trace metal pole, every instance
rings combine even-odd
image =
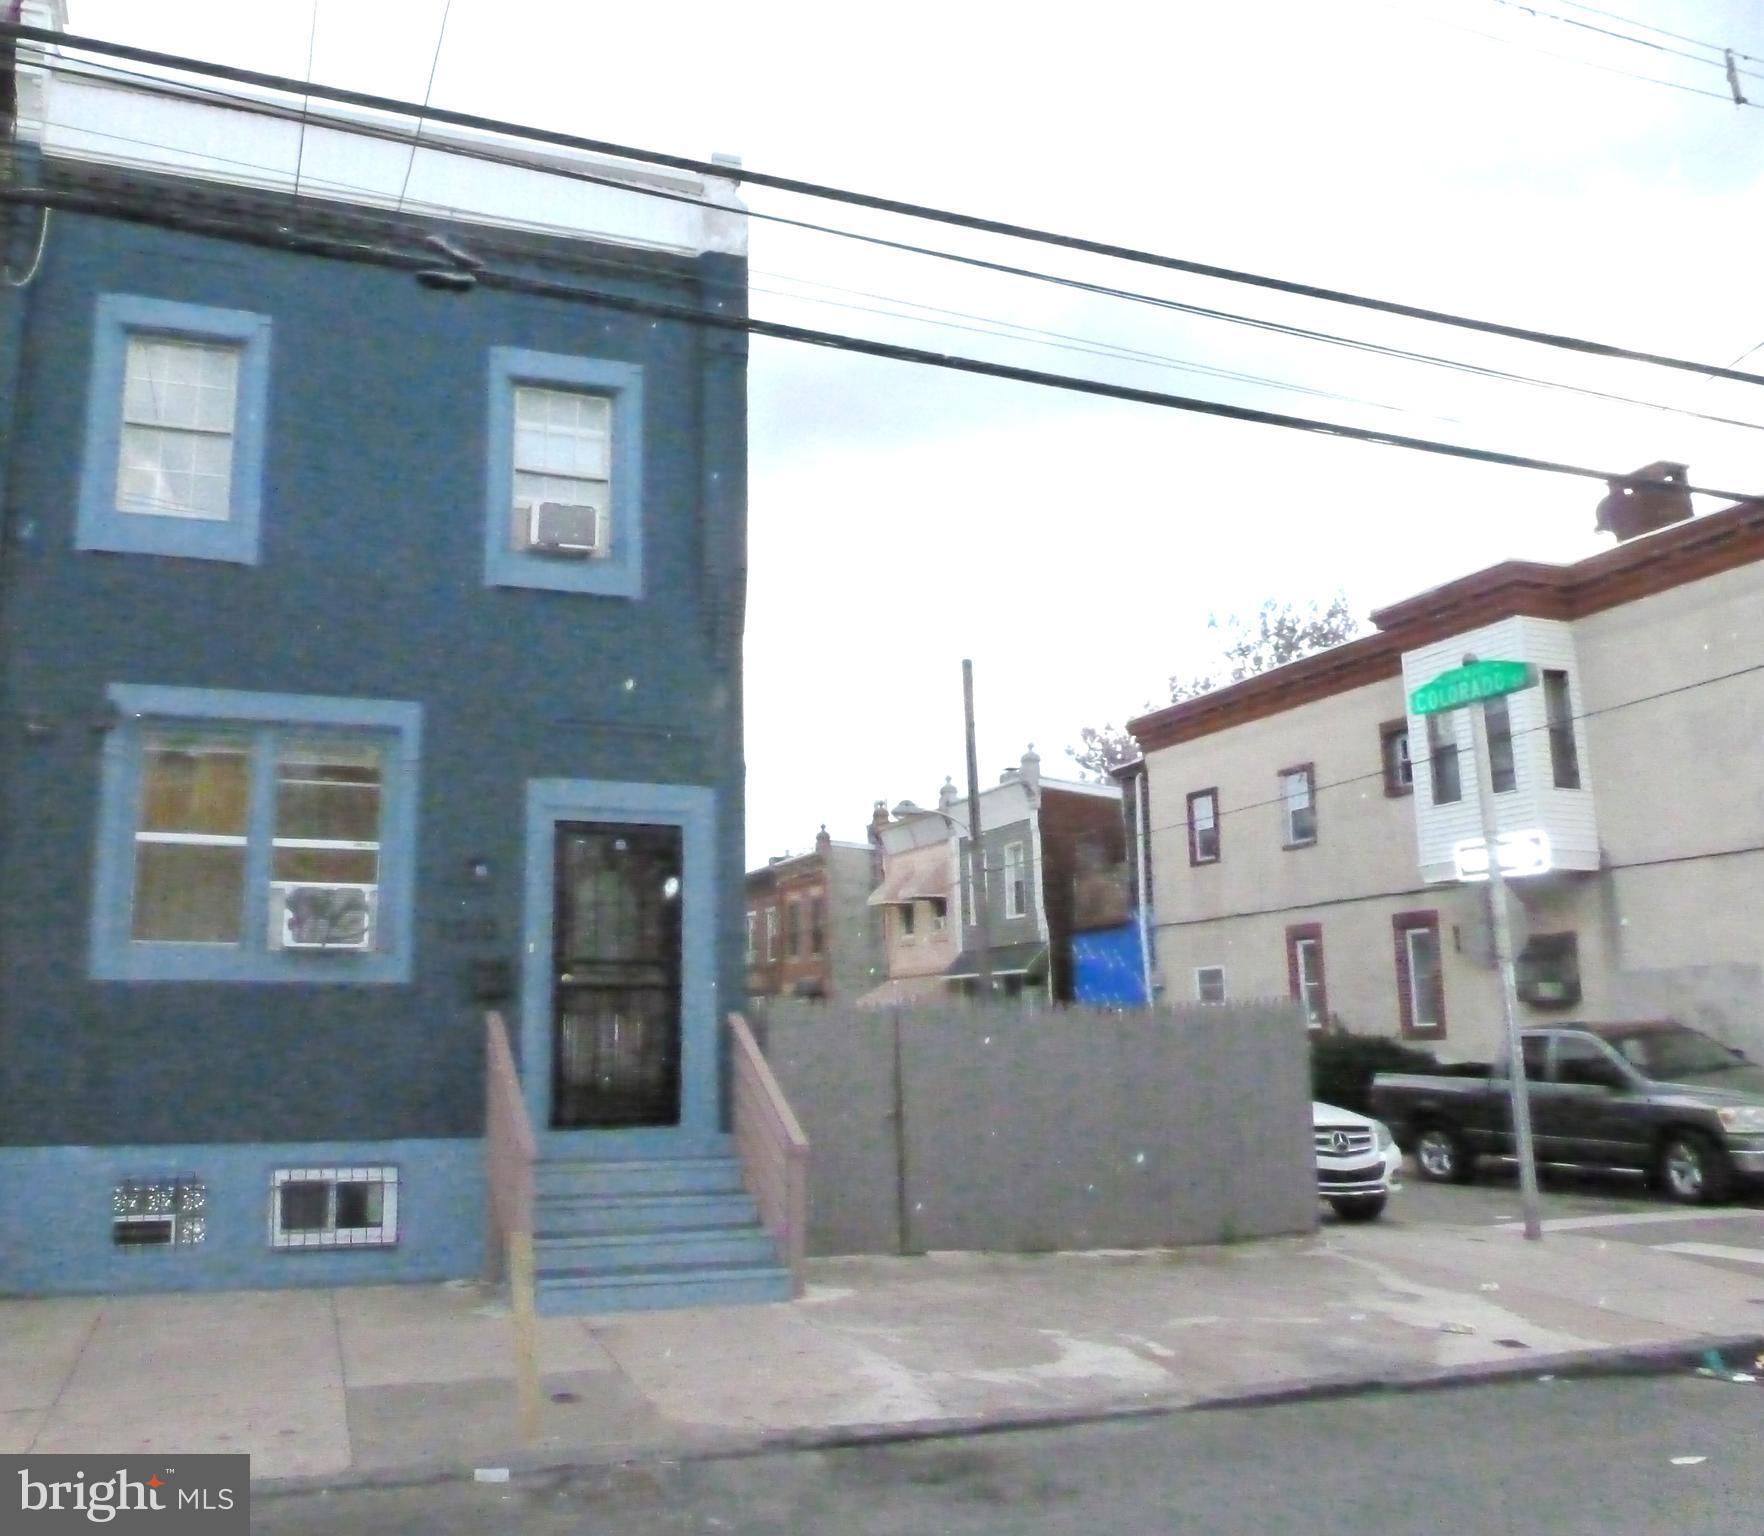
[[[1506,885],[1498,854],[1498,836],[1487,728],[1487,699],[1470,709],[1477,790],[1484,842],[1488,857],[1489,896],[1496,957],[1501,982],[1507,1046],[1510,1107],[1519,1167],[1524,1234],[1529,1241],[1541,1239],[1539,1200],[1528,1091],[1518,1018],[1518,1006]],[[1475,656],[1465,656],[1465,665],[1475,663]]]
[[[991,998],[993,991],[990,927],[987,894],[982,881],[984,866],[974,715],[972,661],[965,658],[962,663],[966,743],[966,762],[969,794],[970,888],[975,919],[978,990],[982,997]]]

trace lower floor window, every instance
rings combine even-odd
[[[1223,1003],[1226,999],[1224,967],[1213,966],[1197,968],[1195,974],[1196,996],[1199,1002],[1209,1004]]]
[[[128,1180],[116,1184],[112,1197],[112,1239],[117,1247],[188,1246],[205,1241],[207,1197],[204,1183],[191,1175],[172,1178]]]
[[[1308,1028],[1319,1029],[1326,1025],[1329,1017],[1325,976],[1321,925],[1313,924],[1290,925],[1286,933],[1290,996],[1301,1004]]]
[[[395,1167],[285,1169],[274,1172],[270,1216],[272,1247],[282,1249],[387,1246],[396,1242],[398,1171]]]
[[[1445,1002],[1438,914],[1432,910],[1397,914],[1393,919],[1396,951],[1395,962],[1401,1028],[1404,1034],[1440,1034],[1445,1028]]]
[[[397,980],[407,973],[420,709],[400,702],[115,685],[108,691],[121,716],[106,740],[96,909],[93,926],[93,972],[105,980]]]

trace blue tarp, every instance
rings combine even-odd
[[[1136,920],[1116,927],[1077,934],[1072,937],[1073,995],[1076,1002],[1100,1006],[1137,1007],[1146,1005],[1142,953]]]

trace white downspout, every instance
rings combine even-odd
[[[1143,973],[1145,1005],[1149,1008],[1153,1003],[1153,970],[1149,930],[1149,857],[1148,766],[1143,759],[1136,787],[1135,808],[1138,831],[1136,840],[1138,892],[1137,913]]]

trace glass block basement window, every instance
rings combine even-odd
[[[135,1248],[175,1246],[182,1247],[203,1243],[206,1235],[207,1194],[204,1182],[192,1175],[123,1181],[114,1186],[111,1211],[113,1243],[118,1247]]]
[[[398,1169],[393,1167],[284,1168],[273,1173],[270,1209],[271,1247],[286,1250],[389,1246],[397,1241]]]

